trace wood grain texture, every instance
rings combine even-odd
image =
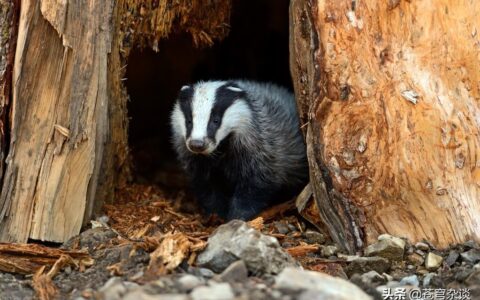
[[[27,0],[22,2],[13,74],[13,98],[10,148],[6,161],[7,165],[0,195],[0,240],[24,242],[29,238],[49,241],[62,242],[79,232],[82,224],[86,224],[105,202],[113,202],[115,187],[125,182],[129,177],[128,120],[126,105],[128,97],[123,81],[129,52],[135,45],[157,47],[159,39],[166,38],[172,33],[189,33],[195,46],[206,46],[225,37],[228,31],[231,4],[230,0],[198,1],[112,1]]]
[[[12,77],[18,25],[18,21],[20,5],[20,1],[0,0],[0,183],[3,177],[5,166],[5,159],[8,146],[8,138],[10,126],[9,121],[9,116],[12,88]],[[0,206],[0,213],[4,207]]]
[[[62,1],[22,1],[18,39],[14,71],[12,133],[6,173],[0,200],[8,209],[2,217],[1,228],[1,240],[25,242],[29,238],[61,242],[78,233],[81,227],[86,207],[93,199],[94,194],[88,192],[96,189],[96,181],[90,180],[97,176],[103,152],[103,145],[107,131],[107,56],[110,50],[111,32],[109,28],[112,9],[112,1],[93,1],[75,2],[61,8]]]
[[[318,165],[317,171],[311,169],[315,196],[319,193],[319,182],[326,182],[328,198],[332,201],[334,193],[344,200],[334,202],[332,212],[320,207],[319,220],[329,224],[330,230],[344,246],[352,251],[361,247],[360,240],[371,242],[381,233],[385,232],[417,241],[425,238],[440,247],[470,239],[480,240],[480,83],[480,20],[477,15],[480,10],[480,4],[475,1],[374,1],[300,1],[309,4],[305,10],[311,14],[315,33],[320,42],[307,50],[319,66],[318,78],[307,74],[308,80],[315,82],[318,93],[302,98],[300,106],[308,106],[311,113],[308,124],[312,136],[308,137],[309,147],[317,147],[309,156],[310,165]]]

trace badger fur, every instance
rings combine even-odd
[[[190,178],[193,191],[206,213],[214,213],[225,219],[250,219],[272,204],[287,200],[292,197],[302,189],[308,178],[308,168],[304,141],[300,129],[296,106],[293,95],[283,88],[273,84],[238,80],[232,81],[208,81],[182,87],[180,91],[171,116],[173,143],[179,159]]]

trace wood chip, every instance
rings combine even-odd
[[[168,272],[174,269],[189,255],[192,244],[184,233],[176,233],[174,234],[169,234],[164,238],[160,244],[157,249],[150,254],[150,260],[149,269],[157,265],[161,261],[165,267]]]
[[[287,248],[286,251],[293,257],[305,256],[306,254],[311,253],[317,252],[319,250],[319,246],[317,245],[299,245],[301,246],[290,247],[292,248]]]
[[[264,228],[264,221],[263,217],[258,217],[248,222],[248,225],[255,229],[260,231],[261,230]]]
[[[51,248],[37,244],[17,244],[13,243],[9,244],[4,243],[0,243],[0,271],[27,275],[28,274],[34,274],[43,267],[49,268],[54,266],[56,263],[56,268],[60,269],[67,265],[71,265],[77,267],[82,264],[86,265],[90,265],[94,262],[86,251],[71,251],[53,248]],[[58,270],[51,273],[54,275]]]
[[[57,295],[58,291],[51,278],[48,274],[44,274],[45,266],[43,266],[37,270],[33,277],[32,284],[35,291],[38,299],[43,300],[47,300],[58,299]]]

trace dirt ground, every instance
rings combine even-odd
[[[30,299],[34,297],[42,299],[120,299],[109,297],[104,291],[114,277],[122,283],[126,290],[130,286],[146,286],[156,282],[155,288],[158,293],[181,293],[177,283],[184,274],[192,274],[200,278],[210,278],[215,276],[211,270],[197,267],[195,261],[199,253],[206,248],[208,238],[221,223],[219,219],[203,217],[183,191],[166,192],[157,187],[137,184],[126,187],[120,192],[117,204],[105,206],[105,215],[95,221],[79,235],[59,247],[48,247],[40,245],[36,248],[29,245],[16,249],[5,244],[0,251],[0,267],[10,272],[0,272],[0,289],[1,299]],[[347,256],[324,235],[297,214],[293,203],[286,203],[264,213],[261,217],[249,222],[250,226],[278,240],[282,248],[300,263],[304,269],[320,272],[352,281],[376,299],[382,299],[378,286],[394,282],[401,283],[404,278],[413,278],[413,284],[422,287],[452,288],[458,289],[467,288],[473,296],[480,292],[480,266],[474,257],[470,264],[457,257],[470,249],[478,249],[478,245],[473,242],[453,246],[449,249],[439,250],[430,245],[411,245],[406,241],[405,251],[400,261],[389,264],[383,273],[374,266],[370,269],[363,268],[353,272],[353,261],[358,258]],[[277,299],[297,299],[286,291],[266,290],[262,287],[273,287],[272,277],[253,276],[249,273],[248,282],[238,286],[232,285],[236,295],[250,295],[243,298],[259,297]],[[423,262],[412,261],[412,255],[425,256],[429,252],[435,252],[444,259],[443,267],[427,270]],[[386,280],[365,280],[365,273],[375,270]],[[453,251],[459,255],[451,262],[445,263]],[[429,282],[424,281],[429,276]],[[159,280],[163,280],[159,287]]]

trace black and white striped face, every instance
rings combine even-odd
[[[171,122],[174,138],[182,138],[186,144],[187,149],[191,152],[197,154],[209,155],[216,149],[220,142],[232,132],[240,134],[247,132],[251,124],[251,111],[245,99],[245,92],[233,83],[218,81],[211,81],[207,82],[200,82],[192,86],[188,85],[181,88],[179,95],[172,114]]]

